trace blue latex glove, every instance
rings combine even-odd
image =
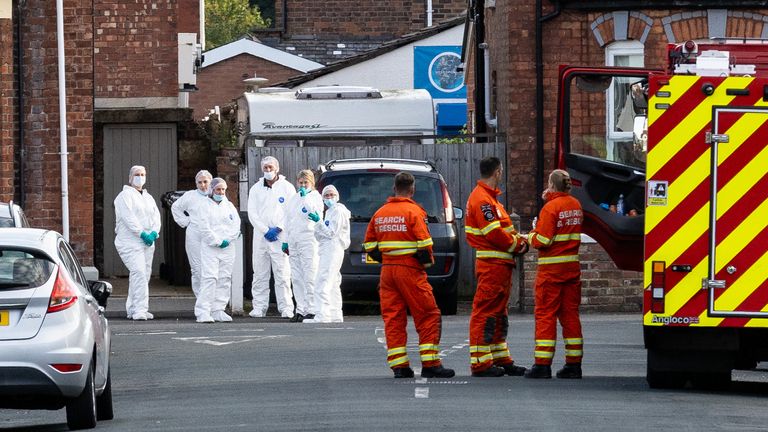
[[[140,235],[141,238],[147,246],[151,246],[153,244],[154,240],[151,235],[151,233],[143,232]]]
[[[159,235],[158,234],[156,231],[152,231],[150,234],[151,237],[153,242],[157,239]]]
[[[264,235],[264,236],[268,241],[272,242],[277,241],[279,232],[279,228],[273,227],[271,227]]]
[[[230,243],[229,242],[228,240],[223,240],[219,246],[219,248],[223,248],[221,249],[228,247]]]
[[[303,187],[300,187],[298,193],[299,191],[300,196],[303,197],[307,195],[308,191],[308,190]]]
[[[317,212],[312,212],[308,214],[308,218],[313,221],[316,222],[317,222],[321,219],[320,218]]]

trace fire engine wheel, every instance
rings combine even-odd
[[[686,383],[687,379],[686,375],[680,372],[659,371],[648,367],[646,380],[651,388],[658,389],[681,389]]]

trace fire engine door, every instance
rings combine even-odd
[[[708,280],[704,285],[709,291],[709,316],[739,318],[768,317],[768,107],[753,106],[749,107],[713,107],[712,133],[706,136],[711,146],[711,174],[709,259]]]

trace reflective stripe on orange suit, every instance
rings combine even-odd
[[[510,294],[512,273],[515,263],[513,255],[527,250],[526,240],[515,231],[507,212],[497,198],[500,193],[499,189],[493,189],[479,180],[468,200],[465,227],[467,241],[476,251],[475,267],[477,284],[470,321],[470,354],[471,370],[478,373],[495,365],[513,364],[513,360],[509,352],[506,341],[508,329],[508,303]]]
[[[373,216],[368,226],[364,244],[366,251],[370,251],[378,247],[382,253],[383,259],[379,289],[381,309],[385,327],[388,365],[392,368],[405,367],[410,365],[406,349],[407,341],[407,311],[410,310],[419,338],[420,356],[422,367],[439,366],[441,362],[438,356],[441,331],[441,315],[434,298],[424,267],[413,255],[416,249],[426,249],[432,255],[432,241],[426,222],[427,214],[420,206],[410,199],[401,197],[391,197]]]
[[[535,349],[534,356],[536,364],[551,365],[554,354],[557,335],[557,319],[561,323],[565,347],[565,358],[567,363],[581,363],[583,354],[583,339],[579,313],[581,298],[580,264],[578,258],[581,228],[583,217],[581,205],[574,197],[566,193],[554,192],[547,195],[547,201],[540,213],[535,230],[530,233],[528,238],[531,246],[539,250],[539,260],[535,286]]]

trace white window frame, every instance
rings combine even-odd
[[[606,99],[606,159],[613,160],[614,146],[615,142],[620,141],[630,141],[634,138],[632,131],[626,132],[616,132],[615,129],[614,109],[613,105],[614,101],[614,88],[612,84],[607,90]],[[605,50],[605,60],[606,66],[616,66],[616,57],[623,56],[636,56],[640,58],[640,63],[634,67],[644,67],[644,46],[641,42],[634,40],[616,41],[607,46]]]

